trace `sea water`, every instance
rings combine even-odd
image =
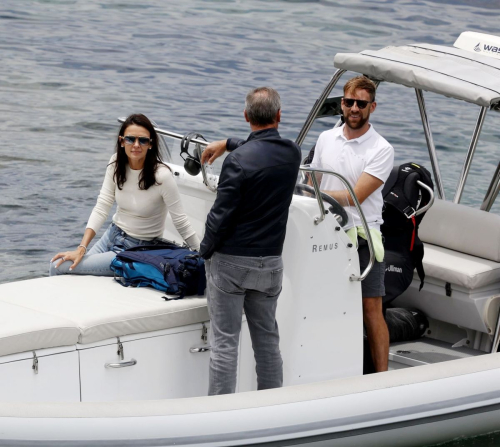
[[[280,134],[294,140],[312,106],[334,72],[333,58],[337,52],[352,52],[417,42],[451,45],[462,30],[499,34],[500,0],[376,0],[370,1],[292,0],[284,1],[242,0],[140,0],[0,0],[0,283],[47,275],[49,259],[57,252],[78,246],[101,185],[107,163],[112,153],[118,128],[117,118],[141,111],[156,121],[159,126],[182,134],[197,130],[209,141],[234,136],[245,137],[250,130],[243,118],[244,96],[250,88],[269,84],[281,93],[283,113]],[[479,110],[478,106],[425,94],[447,199],[452,199]],[[384,84],[379,88],[377,111],[372,115],[372,125],[394,145],[397,163],[413,161],[431,168],[413,90]],[[500,157],[500,135],[498,131],[498,113],[489,112],[461,202],[479,207]],[[321,131],[331,126],[330,122],[317,122],[303,146],[304,156]],[[467,445],[495,445],[500,437],[480,439],[481,444],[471,439]],[[178,147],[171,143],[175,160],[179,162]],[[492,212],[500,212],[496,204]]]

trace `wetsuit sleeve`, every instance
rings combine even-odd
[[[201,243],[200,254],[204,259],[209,259],[218,248],[220,248],[227,236],[233,224],[241,199],[241,192],[242,186],[245,176],[243,169],[231,153],[224,161],[219,181],[216,199],[207,217],[205,228],[205,234]]]

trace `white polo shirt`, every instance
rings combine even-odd
[[[394,149],[386,140],[375,131],[371,124],[369,130],[359,138],[347,140],[344,135],[344,125],[324,132],[318,137],[312,164],[337,172],[345,177],[350,184],[354,188],[362,173],[365,172],[381,180],[385,183],[393,167],[394,159]],[[380,231],[380,226],[383,222],[382,215],[383,200],[382,195],[383,184],[378,189],[365,199],[361,206],[369,227]],[[330,175],[322,175],[321,190],[346,190],[340,180]],[[349,205],[346,209],[349,215],[349,222],[345,228],[345,230],[362,224],[355,207]]]

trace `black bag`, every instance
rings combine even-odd
[[[382,215],[384,222],[381,227],[381,231],[384,237],[385,259],[386,266],[385,279],[386,294],[383,300],[385,306],[396,298],[408,288],[412,280],[415,267],[421,280],[420,289],[423,287],[425,275],[422,262],[424,254],[424,246],[418,235],[418,229],[425,213],[415,216],[415,212],[420,208],[428,204],[430,200],[430,193],[416,182],[420,181],[434,190],[434,187],[429,170],[414,163],[405,163],[393,169],[383,189],[384,206]]]
[[[384,310],[384,317],[388,328],[390,343],[415,340],[423,336],[429,326],[428,320],[425,314],[421,310],[409,308],[389,308]],[[363,341],[363,375],[376,373],[366,333],[364,330]]]
[[[405,308],[390,308],[386,310],[385,317],[388,328],[390,340],[391,343],[396,342],[410,341],[422,337],[429,326],[428,320],[425,314],[421,311],[417,309]]]

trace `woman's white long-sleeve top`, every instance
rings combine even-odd
[[[139,177],[142,170],[133,170],[127,164],[126,173],[126,180],[121,190],[117,186],[114,179],[114,174],[116,155],[115,153],[110,160],[99,196],[86,227],[97,232],[106,220],[115,201],[117,205],[117,210],[113,217],[113,222],[130,236],[143,240],[149,240],[162,236],[165,224],[166,214],[170,213],[174,225],[178,232],[191,248],[198,250],[200,242],[183,209],[178,189],[170,169],[163,165],[159,165],[156,174],[157,183],[146,190],[140,190],[139,185]]]

